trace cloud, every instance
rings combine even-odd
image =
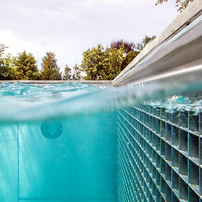
[[[40,45],[35,43],[35,42],[28,41],[23,39],[16,35],[14,31],[6,30],[0,30],[1,42],[10,48],[6,49],[6,53],[10,53],[15,56],[19,53],[23,52],[25,50],[28,52],[32,53],[36,58],[36,59],[40,60],[39,59],[43,53],[44,54]]]
[[[45,13],[49,16],[47,17],[56,18],[62,18],[64,21],[64,18],[68,19],[72,19],[80,17],[79,16],[79,14],[77,13],[72,12],[68,11],[67,13],[67,11],[65,12],[54,10],[45,10]]]
[[[45,37],[33,38],[33,41],[24,39],[16,34],[14,31],[8,30],[1,30],[0,28],[0,43],[2,43],[9,47],[6,51],[5,54],[10,53],[14,56],[17,56],[18,53],[22,53],[25,49],[28,54],[28,52],[32,53],[35,58],[36,58],[38,67],[40,70],[41,66],[42,57],[46,55],[44,54],[49,51],[54,52],[56,55],[57,63],[59,67],[63,70],[65,66],[65,64],[67,64],[71,67],[77,63],[81,62],[82,52],[79,48],[81,46],[76,39],[67,39],[63,41],[58,37],[57,39],[54,39],[50,37]],[[66,38],[62,35],[62,39]]]

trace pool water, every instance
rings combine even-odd
[[[116,152],[116,139],[117,128],[116,111],[111,111],[106,113],[89,114],[80,116],[62,117],[55,119],[42,119],[33,115],[28,121],[19,121],[18,119],[9,121],[5,119],[1,125],[0,134],[0,160],[1,164],[0,175],[0,202],[30,201],[34,202],[37,201],[116,201],[116,177],[117,173]],[[27,106],[35,97],[40,95],[41,91],[46,91],[47,96],[52,102],[61,100],[55,93],[57,86],[42,87],[42,88],[29,85],[21,85],[15,84],[3,85],[2,98],[13,104],[12,106],[14,117],[15,111],[21,107],[25,110]],[[76,84],[72,87],[71,85],[62,86],[68,92],[75,89],[82,84]],[[40,100],[40,107],[36,106],[41,111],[44,100]],[[97,89],[89,85],[88,89]],[[21,113],[16,113],[16,117],[20,117]],[[51,101],[46,100],[46,104]],[[54,104],[50,104],[54,109]],[[16,105],[16,100],[19,101]]]
[[[51,133],[50,127],[42,129],[44,122],[40,122],[11,124],[7,124],[1,125],[0,145],[1,149],[1,201],[43,201],[92,201],[116,201],[116,135],[117,131],[116,122],[116,112],[110,112],[105,114],[100,114],[80,117],[61,119],[55,125]],[[53,134],[57,132],[58,123],[60,123],[59,128],[60,135],[53,138]],[[52,134],[50,136],[42,134],[44,133]],[[54,125],[54,121],[49,123]]]
[[[202,160],[201,149],[198,145],[202,144],[200,136],[201,126],[200,121],[201,101],[200,97],[190,97],[176,96],[165,98],[167,90],[161,86],[155,85],[142,88],[137,87],[131,88],[126,87],[107,89],[109,88],[98,88],[80,83],[55,85],[49,85],[41,87],[29,85],[3,83],[1,87],[0,94],[1,98],[0,105],[0,202],[42,202],[46,201],[57,202],[85,202],[90,201],[94,202],[101,201],[110,202],[121,201],[178,201],[183,200],[192,201],[200,199],[202,181],[198,179],[202,172],[200,166]],[[197,147],[197,152],[188,152],[194,149],[193,144]],[[160,98],[165,100],[159,101],[149,101]],[[199,174],[193,178],[193,171]],[[172,156],[179,159],[168,159]],[[160,142],[157,147],[156,140]],[[189,142],[189,147],[184,145]],[[164,178],[165,174],[170,178]],[[139,106],[140,102],[144,107]]]

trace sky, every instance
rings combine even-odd
[[[82,57],[83,52],[90,48],[95,47],[100,43],[105,47],[109,46],[111,42],[123,39],[124,41],[137,43],[142,41],[146,34],[148,36],[159,35],[179,14],[175,5],[175,0],[171,0],[161,5],[155,6],[156,0],[0,0],[0,42],[9,47],[6,52],[15,56],[25,50],[33,54],[37,61],[37,65],[40,70],[42,59],[47,52],[54,52],[56,56],[58,66],[63,71],[66,64],[71,68],[76,64],[81,65]]]

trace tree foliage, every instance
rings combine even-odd
[[[139,51],[131,51],[129,52],[128,52],[124,59],[122,63],[122,70],[121,71],[136,57],[139,53]]]
[[[72,79],[75,80],[80,80],[81,78],[81,73],[80,68],[76,63],[75,66],[73,68],[73,72]]]
[[[135,46],[137,50],[141,51],[147,44],[156,38],[156,36],[148,37],[150,36],[145,35],[145,36],[142,41],[141,43],[137,43],[137,45]]]
[[[107,70],[108,59],[107,55],[107,51],[104,50],[103,46],[99,44],[97,47],[93,47],[92,49],[89,49],[83,53],[83,59],[81,64],[82,72],[83,70],[86,74],[86,77],[85,75],[84,79],[89,80],[103,80],[105,79],[104,75],[105,77]]]
[[[31,53],[26,53],[26,51],[17,54],[19,55],[13,59],[13,62],[15,66],[15,76],[17,80],[35,80],[39,78],[39,72],[37,67],[35,58],[34,57]]]
[[[122,40],[124,39],[120,40],[119,40],[111,43],[111,44],[113,48],[120,49],[123,44],[126,53],[133,51],[135,51],[136,47],[136,45],[132,42],[133,43],[129,43]]]
[[[6,48],[9,48],[4,44],[0,44],[0,80],[11,80],[15,79],[15,69],[13,65],[13,58],[14,58],[11,54],[7,54],[7,55],[3,57],[4,53]]]
[[[2,58],[2,56],[4,53],[6,48],[8,48],[6,45],[1,43],[0,46],[0,58]]]
[[[4,59],[2,58],[0,58],[0,80],[9,80],[10,79],[9,75],[10,77],[10,70],[4,63]]]
[[[126,52],[125,46],[124,42],[118,50],[116,47],[115,49],[113,44],[111,44],[111,46],[108,52],[109,56],[109,68],[108,66],[107,71],[108,69],[106,77],[107,80],[111,80],[115,78],[132,60],[140,53],[136,51],[135,51],[131,48],[129,52]],[[128,49],[129,51],[129,48]]]
[[[8,53],[2,60],[3,61],[3,65],[1,66],[0,73],[0,80],[15,80],[16,78],[16,69],[14,63],[14,56],[12,56],[12,55]]]
[[[70,67],[66,64],[64,71],[63,81],[64,80],[71,80],[72,75],[71,74],[71,68],[68,68]]]
[[[155,36],[151,37],[145,36],[141,43],[136,44],[127,42],[122,40],[115,41],[110,44],[110,46],[105,48],[100,44],[96,47],[87,50],[83,53],[83,57],[82,62],[80,66],[76,64],[73,68],[73,73],[67,64],[65,67],[63,78],[65,80],[80,80],[82,77],[81,72],[82,71],[87,75],[82,78],[92,80],[112,80],[130,63],[149,42],[155,38]],[[40,75],[39,73],[34,56],[30,53],[27,54],[26,51],[18,54],[18,56],[14,57],[10,54],[7,54],[6,57],[2,58],[6,48],[7,48],[4,44],[0,44],[0,79],[7,79],[30,80],[40,79],[45,80],[59,80],[62,78],[62,74],[57,64],[57,61],[53,52],[46,52],[46,55],[42,59],[42,67]]]
[[[6,46],[4,44],[0,44],[0,79],[3,80],[5,79],[5,73],[7,72],[6,69],[5,64],[4,66],[4,61],[2,57],[4,53]]]
[[[55,57],[55,54],[51,52],[46,52],[46,55],[42,58],[42,62],[41,79],[44,80],[61,80],[61,73],[59,67],[57,65],[57,61]]]
[[[193,2],[195,0],[176,0],[176,5],[175,6],[179,8],[176,10],[181,12],[185,9],[186,9],[187,6],[188,8],[189,3]],[[155,5],[161,4],[165,2],[168,2],[168,0],[158,0],[156,4]]]
[[[4,63],[2,57],[4,50],[3,46],[4,45],[0,44],[0,79],[2,80],[4,76],[3,77],[4,71]]]
[[[135,48],[134,44],[125,42],[122,40],[119,41],[111,43],[110,48],[108,46],[105,50],[101,44],[96,47],[89,49],[83,53],[83,58],[81,66],[83,71],[87,74],[86,75],[83,79],[90,80],[111,80],[115,78],[137,55],[139,52],[134,50]]]

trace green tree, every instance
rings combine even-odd
[[[57,61],[55,57],[55,54],[51,52],[46,52],[46,54],[42,59],[42,64],[41,77],[39,77],[43,80],[61,80],[61,73],[59,68],[57,64]]]
[[[84,79],[89,80],[105,80],[108,78],[106,77],[109,65],[109,55],[108,51],[104,50],[103,46],[99,44],[97,47],[92,47],[94,48],[89,49],[83,53],[83,57],[81,65],[81,69],[85,72],[86,76],[84,76]]]
[[[139,54],[139,51],[136,51],[136,45],[133,43],[124,42],[123,40],[119,40],[111,43],[110,47],[106,47],[106,49],[104,49],[102,45],[99,45],[90,49],[89,49],[83,53],[83,58],[81,66],[83,71],[85,72],[86,76],[84,76],[84,79],[91,80],[111,80],[115,78],[135,57]]]
[[[176,10],[181,12],[185,9],[186,9],[187,6],[188,8],[189,3],[193,2],[195,0],[176,0],[176,5],[175,6],[179,8]],[[155,5],[161,4],[165,2],[168,2],[168,0],[158,0],[156,4]]]
[[[16,79],[16,70],[14,66],[14,57],[10,54],[9,53],[1,60],[3,61],[0,69],[0,80],[12,80]]]
[[[110,48],[109,51],[109,66],[107,79],[111,80],[115,78],[132,60],[139,54],[139,51],[135,51],[134,48],[135,48],[133,43],[129,44],[127,42],[127,46],[126,47],[126,43],[121,43],[123,44],[119,47],[121,48],[117,47],[115,48],[114,44],[112,43]],[[131,45],[133,46],[130,46]]]
[[[145,35],[145,37],[142,41],[141,43],[137,43],[136,48],[136,49],[140,51],[150,42],[156,38],[156,36],[148,37],[150,36]]]
[[[135,47],[133,43],[129,43],[123,42],[123,40],[111,43],[110,48],[108,46],[105,50],[101,44],[96,47],[91,48],[93,49],[89,49],[83,53],[83,58],[81,66],[83,71],[85,72],[86,76],[84,76],[84,79],[91,80],[112,80],[137,56],[139,52],[134,50]]]
[[[126,51],[124,47],[124,45],[123,43],[119,49],[115,48],[114,47],[112,43],[111,46],[109,50],[109,64],[108,71],[106,77],[109,80],[111,80],[115,78],[125,67],[123,65],[123,61],[124,61],[127,54],[126,55]]]
[[[66,64],[64,72],[63,80],[71,80],[72,75],[71,74],[71,68],[68,68],[70,67]]]
[[[15,79],[15,75],[14,77],[15,72],[15,68],[13,68],[13,58],[14,58],[11,54],[7,54],[4,58],[3,56],[6,48],[8,48],[8,47],[4,45],[6,44],[0,44],[0,80],[11,80]]]
[[[73,68],[74,72],[73,70],[73,74],[72,79],[75,80],[80,80],[81,78],[81,72],[79,67],[76,63],[75,66]]]
[[[139,53],[139,51],[131,51],[127,53],[122,63],[122,70],[121,71],[136,57]]]
[[[4,76],[3,75],[5,70],[4,69],[4,64],[2,56],[4,52],[5,48],[4,50],[3,44],[0,44],[0,79],[2,80]]]
[[[10,73],[8,68],[7,67],[6,65],[5,67],[4,60],[3,58],[0,58],[0,80],[9,80],[9,75]]]
[[[2,58],[2,56],[4,53],[6,48],[8,48],[6,45],[1,43],[0,46],[0,58]]]
[[[3,59],[2,57],[5,51],[6,46],[4,45],[6,44],[0,44],[0,79],[2,80],[4,77],[4,72],[6,71]]]
[[[16,69],[15,74],[17,80],[35,80],[39,78],[39,72],[37,67],[35,58],[34,58],[33,54],[29,53],[25,53],[27,52],[25,51],[21,53],[18,53],[18,55],[13,61],[14,64]]]

